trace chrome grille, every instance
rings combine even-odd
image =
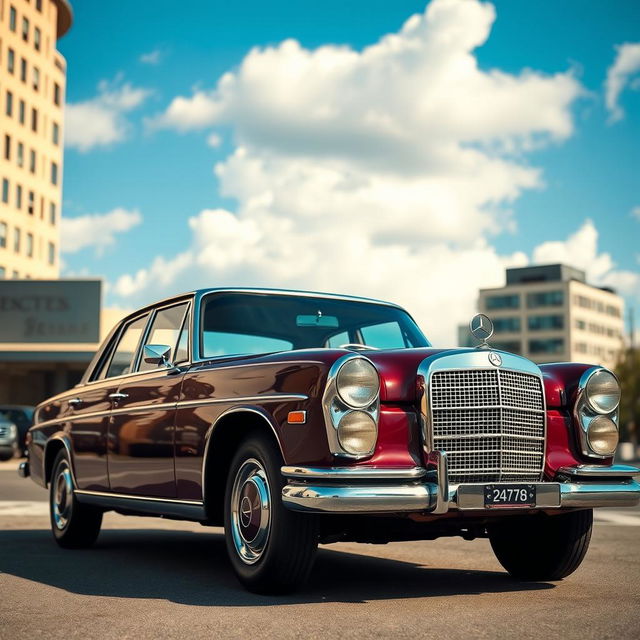
[[[450,482],[534,481],[541,479],[544,461],[545,420],[543,389],[540,378],[533,374],[510,370],[483,369],[479,370],[451,370],[434,372],[430,379],[430,401],[433,448],[447,453]]]
[[[8,436],[9,431],[9,427],[4,425],[0,425],[0,438],[3,438]]]

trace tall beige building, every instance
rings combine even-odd
[[[479,309],[494,321],[495,334],[489,343],[494,347],[521,354],[538,363],[562,361],[576,361],[614,367],[623,345],[624,319],[623,299],[612,291],[586,284],[584,272],[559,264],[507,269],[505,287],[480,290]]]
[[[72,20],[72,9],[66,0],[0,0],[0,278],[51,279],[59,276],[59,249],[62,183],[63,145],[63,113],[66,71],[66,61],[56,49],[57,40],[69,30]]]

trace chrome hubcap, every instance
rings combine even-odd
[[[54,521],[56,526],[59,530],[63,530],[67,525],[71,516],[73,503],[73,488],[71,474],[67,463],[63,462],[59,467],[58,473],[54,481],[54,485],[52,497],[52,509]]]
[[[231,534],[236,551],[245,564],[253,564],[259,560],[263,553],[268,540],[270,529],[270,489],[265,469],[259,461],[253,458],[245,461],[239,469],[234,480],[231,495]]]

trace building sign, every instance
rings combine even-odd
[[[101,280],[58,280],[52,281],[0,280],[0,343],[95,343],[99,341],[101,296]]]

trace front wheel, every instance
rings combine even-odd
[[[97,538],[100,531],[102,520],[102,511],[90,505],[79,503],[74,493],[74,486],[69,459],[65,451],[61,450],[55,459],[50,488],[50,513],[51,525],[54,538],[59,545],[64,548],[85,548],[91,546]]]
[[[540,580],[547,581],[560,580],[574,572],[581,564],[587,551],[591,537],[593,518],[593,511],[589,509],[550,516],[543,514],[504,521],[491,527],[488,532],[492,548],[499,562],[513,577],[524,580]]]
[[[282,505],[281,494],[283,483],[280,469],[282,462],[279,450],[273,441],[259,433],[250,437],[241,444],[231,464],[226,485],[224,522],[227,551],[235,573],[246,588],[257,593],[282,593],[291,591],[305,581],[313,565],[318,541],[316,517],[291,512]]]

